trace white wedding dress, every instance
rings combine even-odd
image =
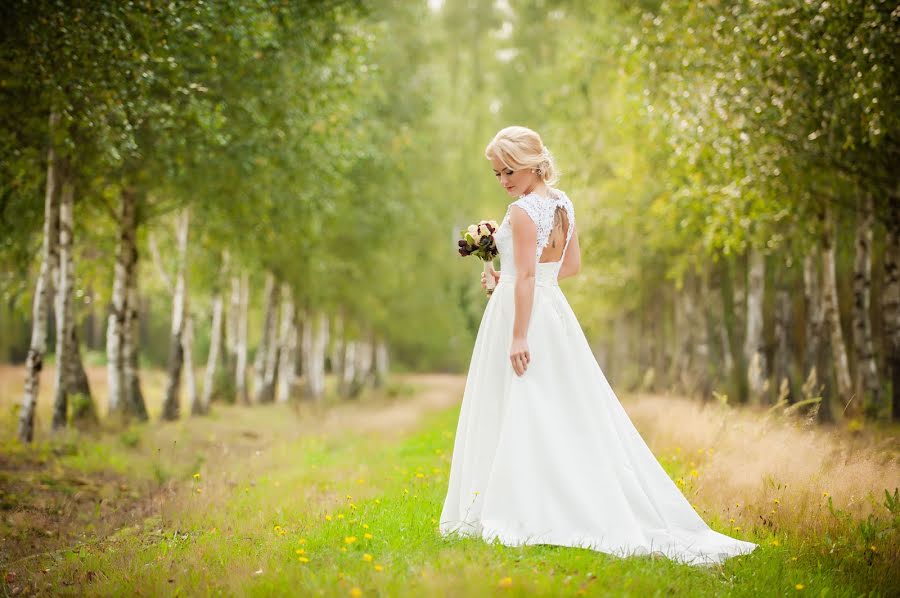
[[[606,379],[556,278],[562,262],[539,263],[541,253],[549,238],[556,206],[565,207],[569,224],[562,254],[564,258],[575,223],[573,204],[563,192],[553,188],[554,198],[529,193],[511,204],[495,235],[502,267],[500,279],[486,306],[474,345],[455,438],[447,492],[439,523],[440,533],[480,537],[490,542],[497,538],[503,545],[546,544],[587,548],[622,557],[660,553],[673,560],[692,565],[715,564],[733,556],[753,551],[758,544],[730,537],[710,529],[660,465],[632,423]],[[536,224],[537,234],[535,291],[527,338],[531,361],[522,377],[514,373],[509,357],[515,311],[513,242],[509,219],[511,205],[521,206]]]

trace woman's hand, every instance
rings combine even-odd
[[[481,285],[484,290],[486,290],[486,274],[482,270],[481,277]],[[495,284],[499,282],[500,276],[500,271],[492,271],[492,275],[493,275],[495,280]]]
[[[530,354],[526,338],[514,338],[510,348],[510,358],[513,368],[517,375],[522,376],[525,372],[530,362]]]

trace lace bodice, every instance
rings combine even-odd
[[[552,197],[545,197],[536,193],[531,193],[523,196],[508,205],[506,213],[495,234],[495,238],[501,261],[501,280],[515,278],[516,274],[510,214],[512,206],[519,206],[526,212],[535,224],[537,233],[535,256],[537,282],[555,284],[557,276],[574,229],[575,221],[573,204],[563,191],[551,188]],[[560,206],[564,208],[568,217],[568,228],[562,254],[558,261],[540,263],[540,257],[549,240],[553,225],[555,210]]]

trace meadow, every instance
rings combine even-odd
[[[154,421],[160,406],[151,401],[151,423],[120,430],[67,431],[55,437],[43,432],[33,447],[24,448],[14,440],[13,417],[3,421],[0,561],[4,594],[421,596],[558,595],[628,596],[897,595],[900,549],[896,429],[872,428],[850,432],[822,428],[773,410],[736,409],[721,400],[707,403],[654,395],[622,396],[623,405],[665,468],[714,530],[759,543],[758,550],[715,567],[697,568],[650,556],[622,559],[594,551],[545,545],[514,547],[440,535],[436,527],[446,489],[464,377],[454,375],[396,375],[382,391],[370,391],[356,402],[331,400],[247,407],[215,405],[211,416],[164,424]],[[2,371],[2,413],[14,413],[17,367]],[[150,398],[164,375],[146,377]],[[91,377],[102,387],[102,370],[91,368]]]

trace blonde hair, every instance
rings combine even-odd
[[[544,145],[538,133],[528,127],[514,125],[502,128],[485,148],[485,157],[490,160],[495,156],[508,168],[515,170],[530,168],[535,169],[539,177],[548,185],[552,186],[558,181],[560,173],[555,166],[552,154]]]

